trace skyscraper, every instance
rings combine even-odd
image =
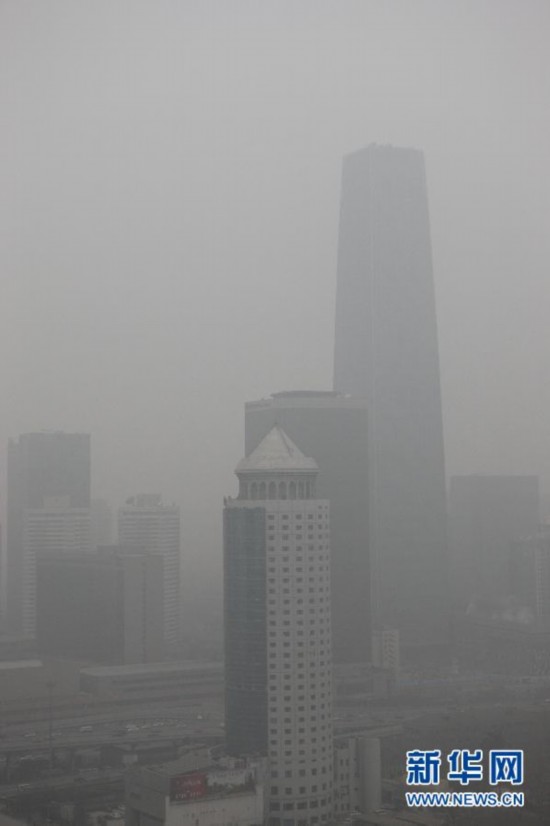
[[[41,432],[21,435],[16,443],[10,440],[8,448],[7,539],[7,622],[10,633],[34,637],[36,621],[36,555],[56,546],[56,550],[86,551],[90,549],[90,436],[86,434],[69,434],[61,432]]]
[[[448,580],[447,574],[444,458],[437,333],[424,160],[421,151],[373,145],[344,158],[338,263],[334,380],[335,391],[366,397],[369,410],[369,468],[376,624],[397,627],[406,646],[444,644],[447,638]]]
[[[269,825],[327,823],[332,809],[332,724],[329,503],[316,498],[317,464],[305,456],[279,427],[275,426],[235,470],[239,480],[239,498],[226,500],[224,512],[224,558],[226,705],[226,730],[228,753],[235,755],[258,754],[270,757]]]
[[[178,506],[164,504],[159,494],[141,494],[130,498],[118,511],[118,540],[121,545],[140,547],[146,552],[162,555],[164,570],[164,640],[166,652],[170,652],[178,642],[180,631],[180,575],[181,553],[180,530],[180,512]]]
[[[539,519],[539,479],[535,476],[472,475],[451,477],[449,496],[449,536],[452,591],[455,607],[463,613],[473,601],[496,601],[504,599],[511,593],[510,568],[513,545],[520,540],[530,538],[537,534]]]
[[[271,398],[250,402],[245,405],[245,452],[248,456],[274,425],[279,425],[308,456],[314,456],[319,468],[317,483],[318,496],[330,500],[331,546],[331,588],[333,657],[335,662],[367,662],[371,658],[371,611],[369,555],[367,406],[365,400],[333,392],[295,391],[272,394]]]
[[[157,662],[163,660],[163,560],[159,555],[137,552],[117,546],[100,547],[88,554],[52,553],[37,560],[37,637],[41,653],[108,664],[123,664]]]

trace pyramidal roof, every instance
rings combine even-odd
[[[280,427],[276,425],[272,429],[249,455],[240,461],[236,468],[235,473],[259,471],[279,471],[283,472],[302,471],[318,471],[318,466],[314,460],[305,456]]]

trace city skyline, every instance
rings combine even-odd
[[[517,826],[549,823],[550,538],[549,331],[550,206],[549,5],[545,0],[415,0],[265,0],[94,0],[4,0],[0,5],[0,111],[2,115],[0,273],[0,810],[14,823],[88,825],[106,822],[168,826],[344,826],[352,822],[444,821],[446,812],[407,809],[421,763],[442,773],[438,790],[469,797],[464,780],[505,804],[502,788],[520,779],[523,809],[479,813],[482,820],[512,819]],[[493,776],[495,751],[525,763],[525,777]],[[472,821],[470,808],[449,815],[458,826]]]
[[[343,3],[339,8],[259,4],[253,10],[234,0],[234,14],[212,15],[169,1],[98,4],[90,11],[62,2],[58,18],[34,0],[24,7],[10,0],[2,5],[1,61],[9,81],[0,92],[8,126],[1,207],[7,235],[4,300],[0,309],[0,362],[5,404],[0,434],[0,465],[10,436],[46,427],[93,433],[94,494],[120,504],[131,490],[158,490],[179,503],[192,535],[190,554],[195,566],[218,566],[222,523],[209,520],[231,482],[232,460],[240,452],[242,400],[260,398],[277,389],[330,388],[341,157],[373,141],[422,148],[428,164],[449,475],[482,472],[540,474],[546,513],[550,486],[550,456],[538,448],[547,438],[544,411],[550,403],[545,377],[547,282],[550,242],[547,232],[548,196],[541,173],[548,155],[546,4],[491,0],[477,9],[455,4]],[[0,478],[0,502],[5,503],[5,480]]]

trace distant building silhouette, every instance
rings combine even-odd
[[[164,635],[165,649],[169,653],[178,642],[180,634],[180,567],[181,561],[180,512],[178,506],[164,504],[159,494],[141,494],[128,499],[118,512],[118,540],[120,544],[140,547],[147,552],[162,555],[164,566]]]
[[[437,333],[424,159],[420,151],[373,145],[344,158],[338,261],[334,379],[334,390],[366,398],[369,412],[369,462],[371,530],[376,624],[398,628],[403,648],[445,645],[448,639],[448,588],[444,456]]]
[[[332,811],[333,755],[332,732],[332,687],[330,590],[329,502],[316,498],[317,464],[305,456],[279,427],[274,427],[251,453],[238,464],[239,494],[237,499],[227,499],[224,511],[224,556],[226,707],[227,748],[231,755],[260,754],[269,756],[269,824],[283,824],[291,810],[305,824],[326,822]]]
[[[100,498],[93,498],[91,502],[92,536],[92,547],[106,546],[112,544],[114,540],[114,516],[112,507],[107,500]]]
[[[470,603],[477,602],[480,609],[483,602],[490,602],[495,610],[498,602],[510,595],[513,589],[510,579],[510,568],[514,544],[537,534],[539,522],[539,480],[535,476],[472,475],[451,477],[449,497],[449,542],[452,591],[455,607],[461,612],[466,611]]]
[[[542,524],[534,535],[515,542],[512,547],[510,571],[511,593],[513,599],[512,606],[517,609],[517,617],[521,620],[530,622],[544,628],[550,628],[550,525]]]
[[[365,400],[332,392],[297,391],[272,394],[271,398],[248,402],[245,406],[245,453],[249,455],[274,425],[279,425],[307,455],[314,456],[319,468],[317,483],[318,496],[330,500],[331,548],[331,587],[333,655],[335,662],[368,662],[371,655],[371,607],[369,555],[367,406]]]
[[[160,555],[138,552],[134,549],[110,545],[86,554],[49,553],[38,560],[37,594],[38,641],[40,653],[106,664],[125,664],[158,662],[163,659],[164,618],[163,613],[163,560]]]
[[[90,550],[90,436],[86,434],[69,434],[61,432],[40,432],[21,435],[18,441],[10,440],[8,448],[7,537],[7,625],[10,633],[34,637],[36,632],[36,557],[56,546],[58,550],[84,552]]]

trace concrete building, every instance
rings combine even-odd
[[[444,455],[438,349],[427,196],[423,154],[417,150],[372,145],[344,158],[339,238],[334,371],[334,390],[368,399],[369,411],[369,491],[376,624],[399,629],[403,651],[439,651],[449,641],[449,622]]]
[[[519,617],[525,621],[535,623],[542,627],[550,627],[550,525],[540,525],[536,534],[512,544],[510,559],[510,590],[515,602]]]
[[[134,553],[111,546],[85,555],[61,553],[51,554],[38,559],[37,617],[38,621],[38,642],[41,653],[101,663],[136,663],[157,662],[163,658],[163,558],[159,555]]]
[[[114,538],[114,517],[113,510],[107,500],[100,498],[93,498],[91,502],[92,540],[92,547],[107,546],[113,544]]]
[[[510,574],[510,559],[513,545],[519,540],[536,534],[539,521],[539,493],[538,478],[534,476],[473,475],[452,477],[450,482],[449,505],[449,534],[451,578],[455,608],[461,613],[467,610],[469,605],[489,602],[497,606],[511,593]]]
[[[180,571],[181,561],[180,512],[178,506],[163,504],[161,495],[156,494],[143,494],[130,498],[118,511],[118,542],[123,545],[139,546],[146,552],[162,555],[164,566],[164,635],[165,649],[167,653],[173,652],[180,636]]]
[[[332,694],[329,503],[316,498],[317,464],[305,456],[280,428],[275,426],[235,470],[239,480],[239,498],[226,500],[224,514],[224,557],[226,708],[227,749],[232,755],[259,754],[269,757],[269,826],[298,826],[328,822],[332,812],[333,757],[332,748]]]
[[[40,432],[21,435],[18,441],[10,441],[8,447],[7,535],[6,569],[7,573],[7,627],[12,634],[34,637],[36,629],[36,556],[56,544],[60,550],[83,551],[90,550],[90,437],[86,434],[69,434],[61,432]]]
[[[334,747],[334,815],[336,820],[340,821],[353,812],[367,813],[380,809],[382,803],[381,751],[379,738],[357,736],[346,738],[337,738]]]
[[[308,456],[314,456],[319,468],[317,491],[319,497],[330,500],[331,543],[331,586],[333,657],[335,662],[366,662],[370,660],[371,621],[370,570],[369,552],[367,406],[365,400],[331,392],[296,391],[272,394],[271,398],[245,404],[245,454],[249,455],[274,425],[279,425]]]
[[[392,672],[396,677],[400,667],[400,647],[399,632],[397,629],[381,628],[376,630],[373,639],[373,665]]]
[[[127,772],[125,786],[126,826],[264,826],[264,781],[265,763],[260,760],[225,760],[213,762],[207,750],[195,750],[175,761],[160,765],[132,768]]]
[[[155,702],[170,700],[177,700],[183,702],[196,701],[214,704],[220,702],[223,695],[223,664],[215,662],[182,661],[184,662],[160,662],[139,665],[103,666],[85,668],[80,671],[80,687],[82,691],[99,698],[115,698],[119,700],[139,700]]]

